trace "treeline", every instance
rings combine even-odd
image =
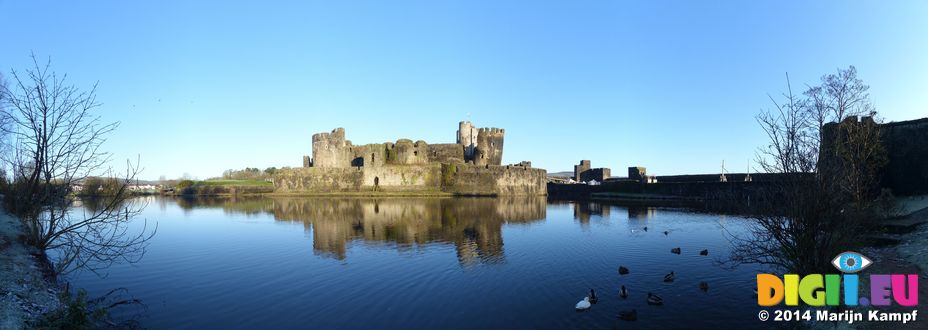
[[[88,177],[82,182],[80,190],[76,189],[75,194],[79,196],[93,197],[104,196],[114,196],[121,193],[124,188],[125,190],[125,181],[118,178],[112,177]]]
[[[256,168],[252,168],[248,167],[241,170],[235,170],[231,169],[224,171],[221,178],[228,180],[261,180],[268,179],[276,173],[278,169],[275,167],[269,167],[263,170]]]

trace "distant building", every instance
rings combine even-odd
[[[599,182],[603,182],[611,176],[611,168],[591,168],[591,164],[590,160],[581,160],[579,164],[574,166],[574,175],[573,179],[580,182],[585,182],[595,180]]]

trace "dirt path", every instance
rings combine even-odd
[[[58,288],[46,281],[43,277],[35,257],[30,253],[35,250],[22,244],[19,239],[22,232],[21,225],[18,220],[0,210],[0,330],[25,328],[28,322],[51,310],[57,309],[59,305]]]

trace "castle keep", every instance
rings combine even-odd
[[[503,166],[502,161],[505,130],[497,128],[476,128],[469,122],[463,121],[458,124],[455,143],[429,144],[421,140],[400,139],[395,142],[355,145],[347,139],[344,128],[337,128],[327,133],[317,133],[312,136],[312,156],[303,156],[303,168],[287,170],[274,177],[275,189],[280,192],[307,193],[368,192],[437,192],[471,195],[531,195],[546,194],[546,171],[532,168],[529,162]]]

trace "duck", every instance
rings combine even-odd
[[[595,304],[598,300],[598,299],[595,293],[594,289],[590,288],[590,293],[588,297],[589,298],[589,302]]]
[[[623,311],[619,312],[618,317],[619,319],[627,321],[636,321],[637,319],[637,310],[633,309],[629,311]]]
[[[672,253],[677,254],[681,254],[681,248],[677,247],[678,248],[672,248],[671,251]]]
[[[699,252],[701,253],[698,253],[702,256],[708,256],[708,252],[709,253],[707,249],[705,249]]]
[[[589,297],[584,297],[584,299],[580,301],[574,306],[577,311],[581,311],[589,309],[591,305]]]
[[[649,292],[648,294],[647,303],[650,305],[663,305],[663,299],[660,297]]]
[[[623,285],[622,284],[620,291],[620,297],[623,298],[627,298],[628,295],[626,287]]]
[[[620,275],[624,275],[629,274],[629,269],[623,266],[620,266],[618,269],[618,271]]]
[[[703,281],[699,283],[699,287],[702,291],[707,292],[709,288],[709,286],[707,282]]]
[[[673,282],[675,277],[675,274],[672,270],[669,274],[665,275],[663,281],[666,282]]]
[[[645,226],[643,229],[646,233],[648,231],[648,227]]]
[[[665,231],[662,233],[666,236],[669,235],[669,231]]]

